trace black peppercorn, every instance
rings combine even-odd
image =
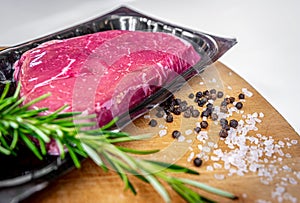
[[[174,130],[172,133],[172,137],[176,139],[180,137],[181,135],[181,134],[178,130]]]
[[[245,99],[245,95],[242,93],[241,92],[238,96],[239,99]]]
[[[190,118],[191,116],[191,112],[189,111],[185,111],[183,115],[185,118]]]
[[[173,122],[173,118],[172,114],[167,114],[166,118],[166,122],[170,123]]]
[[[237,128],[238,124],[238,121],[234,119],[232,119],[231,121],[230,119],[229,125],[230,127]]]
[[[179,107],[175,107],[172,112],[176,115],[180,115],[181,113],[181,108]]]
[[[224,100],[228,105],[230,103],[230,99],[229,98],[225,98]]]
[[[225,113],[227,113],[228,109],[227,106],[221,106],[220,108],[220,112]]]
[[[197,134],[198,133],[201,131],[201,128],[199,127],[195,127],[194,130]]]
[[[196,98],[201,98],[203,95],[201,91],[200,91],[196,93]]]
[[[201,159],[197,157],[197,158],[194,159],[193,162],[196,167],[200,167],[201,166],[203,161],[201,160],[203,159]]]
[[[157,121],[153,119],[151,119],[149,123],[150,126],[153,127],[157,126]]]
[[[241,102],[237,102],[235,106],[237,109],[242,109],[243,105]]]
[[[205,90],[203,93],[204,96],[209,96],[209,94],[210,94],[208,90]]]
[[[225,118],[221,118],[220,120],[220,124],[221,126],[228,125],[228,122]]]
[[[228,103],[226,101],[222,101],[221,104],[221,106],[227,106]]]
[[[191,92],[188,96],[188,98],[193,99],[194,98],[194,94],[192,93]]]
[[[202,121],[201,120],[200,125],[202,129],[206,129],[208,126],[208,122],[206,121]]]
[[[226,138],[228,135],[228,133],[226,129],[221,129],[219,133],[219,136],[223,138]]]
[[[209,109],[212,109],[213,108],[213,104],[209,103],[205,106]]]
[[[161,118],[164,116],[164,112],[160,110],[160,112],[159,110],[156,114],[156,117]]]
[[[209,117],[210,113],[208,109],[206,110],[201,113],[201,117]]]
[[[192,113],[192,117],[197,118],[200,114],[201,113],[197,110],[193,110]]]
[[[222,91],[218,91],[217,94],[217,98],[222,98],[224,94]]]
[[[211,89],[210,92],[210,94],[216,94],[216,89]]]
[[[228,125],[222,125],[222,129],[227,130],[225,131],[229,131],[230,130],[230,126]]]
[[[212,113],[211,115],[211,119],[214,121],[216,121],[218,119],[218,115],[216,113]]]
[[[229,97],[230,104],[231,102],[232,104],[235,100],[235,98],[233,97]]]
[[[201,107],[202,107],[206,104],[207,100],[206,98],[203,98],[198,101],[198,106]]]

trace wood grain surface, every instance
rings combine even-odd
[[[299,136],[281,115],[252,87],[244,80],[223,64],[218,61],[205,70],[203,73],[189,81],[176,95],[179,98],[187,100],[189,104],[194,104],[192,100],[187,98],[190,92],[195,92],[213,88],[224,91],[226,95],[237,97],[242,88],[246,88],[253,93],[252,97],[246,98],[243,109],[244,115],[263,112],[265,116],[261,118],[262,122],[256,125],[259,130],[249,132],[247,136],[256,136],[257,133],[267,137],[271,136],[277,144],[280,140],[286,144],[292,140],[297,140],[299,144],[293,144],[289,147],[283,147],[284,157],[277,154],[265,158],[262,164],[268,169],[275,168],[278,173],[271,178],[274,179],[267,184],[263,184],[260,177],[257,172],[248,172],[241,176],[234,174],[229,177],[228,170],[224,169],[223,163],[218,161],[223,167],[212,171],[207,170],[207,166],[214,166],[215,161],[210,160],[204,161],[202,166],[198,168],[193,166],[192,162],[188,162],[187,159],[192,149],[196,154],[203,152],[199,150],[198,145],[201,143],[196,138],[196,134],[186,135],[186,140],[191,140],[191,144],[185,141],[180,143],[172,138],[171,134],[173,130],[178,129],[184,132],[195,127],[195,122],[201,120],[200,118],[194,119],[187,119],[182,116],[176,116],[173,123],[164,123],[164,121],[158,119],[160,123],[167,127],[167,133],[164,137],[157,136],[161,128],[148,126],[149,118],[142,117],[135,121],[123,130],[132,134],[136,134],[146,132],[151,132],[156,135],[150,140],[139,142],[127,143],[126,146],[142,149],[159,149],[163,150],[150,158],[173,162],[189,167],[200,172],[200,176],[195,176],[182,174],[176,175],[182,177],[187,177],[228,191],[237,195],[239,199],[233,201],[210,194],[201,190],[196,190],[201,194],[220,202],[258,202],[263,200],[273,202],[277,202],[278,200],[274,192],[279,185],[284,185],[285,199],[295,197],[300,201],[300,189],[299,185],[300,179],[300,149],[299,145],[300,141]],[[32,196],[24,202],[41,203],[94,202],[116,202],[120,203],[131,202],[163,202],[162,198],[148,185],[133,177],[131,177],[138,193],[135,197],[130,191],[124,191],[124,186],[117,174],[113,172],[104,172],[90,160],[86,160],[82,165],[81,169],[72,171],[56,181],[44,190]],[[208,132],[210,142],[216,143],[223,151],[230,150],[218,136],[219,125],[215,125],[209,120],[210,125]],[[172,198],[172,202],[184,202],[180,197],[167,186],[169,192]],[[241,114],[233,114],[233,118],[242,119]],[[150,117],[154,118],[155,110],[150,112]],[[272,160],[277,160],[280,156],[283,160],[272,163]],[[215,102],[221,101],[220,99]]]

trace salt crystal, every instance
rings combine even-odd
[[[222,174],[214,174],[215,179],[220,180],[222,180],[226,177]]]
[[[283,141],[279,141],[278,144],[283,147],[285,144]]]
[[[203,151],[208,153],[209,152],[211,151],[211,148],[206,146],[204,147],[203,147],[202,151],[203,149]]]
[[[255,111],[252,115],[252,117],[257,118],[258,117],[258,113],[256,112]]]
[[[291,172],[291,168],[286,165],[285,165],[281,168],[286,171]]]
[[[202,151],[202,145],[199,144],[198,147],[199,150]]]
[[[217,81],[214,77],[212,80],[213,83],[216,83]]]
[[[298,140],[291,140],[291,144],[296,145],[298,142]]]
[[[226,87],[230,90],[232,90],[232,87],[230,86]]]
[[[201,82],[198,84],[203,85],[204,85],[204,82]]]
[[[205,161],[209,161],[209,156],[205,155],[207,156],[203,156],[203,160]]]
[[[181,135],[178,137],[178,142],[183,142],[185,140],[185,136]]]
[[[257,165],[253,163],[253,164],[250,165],[249,168],[250,171],[255,172],[257,171]]]
[[[212,156],[209,158],[213,161],[219,161],[220,158],[216,156]]]
[[[289,177],[289,183],[294,184],[292,185],[297,185],[298,182],[293,178],[291,177]]]
[[[207,143],[209,147],[213,147],[215,143],[213,142],[209,142]]]
[[[215,169],[211,166],[207,166],[206,169],[208,171],[213,171]]]
[[[292,157],[290,153],[286,153],[285,156],[287,158],[291,158]]]
[[[213,163],[213,167],[216,169],[221,169],[222,167],[222,165],[218,163]]]
[[[164,129],[159,131],[159,136],[162,137],[166,135],[167,134],[167,130]]]
[[[162,124],[161,124],[157,127],[161,128],[165,128],[166,127]]]
[[[146,119],[150,119],[150,115],[144,115],[145,120]]]
[[[186,140],[186,142],[190,144],[191,142],[192,144],[192,140],[190,139]]]
[[[202,119],[203,121],[207,121],[207,117],[205,116],[203,116]]]
[[[293,145],[289,142],[286,142],[286,144],[289,148],[290,147]]]
[[[259,115],[260,118],[263,118],[264,117],[264,113],[260,112]]]
[[[188,147],[190,151],[193,151],[193,148],[190,146]]]
[[[246,88],[242,88],[242,92],[248,97],[252,97],[253,95],[253,93]]]
[[[193,152],[192,151],[187,159],[188,163],[189,162],[194,158],[195,153]]]
[[[196,127],[201,127],[200,122],[197,122],[195,123]]]
[[[186,133],[184,134],[189,135],[193,133],[193,130],[189,129],[184,132]]]

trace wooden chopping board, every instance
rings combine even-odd
[[[194,78],[176,94],[180,98],[185,99],[192,104],[192,100],[188,100],[187,95],[192,91],[202,91],[217,86],[216,89],[223,90],[225,94],[236,97],[240,93],[242,88],[246,88],[253,93],[252,97],[246,98],[243,109],[244,115],[263,112],[264,116],[261,123],[256,124],[258,130],[249,132],[249,136],[254,136],[258,133],[267,137],[272,136],[276,143],[280,140],[286,143],[296,139],[299,144],[293,144],[289,147],[283,147],[284,156],[274,155],[270,158],[267,156],[263,163],[267,169],[272,164],[278,173],[272,177],[274,179],[267,184],[263,184],[260,177],[257,172],[249,172],[241,176],[234,174],[230,177],[227,170],[223,166],[219,169],[215,167],[213,171],[208,170],[209,166],[218,166],[215,163],[222,165],[221,161],[218,162],[209,160],[204,162],[202,166],[198,168],[193,166],[192,162],[188,162],[187,159],[193,149],[196,154],[201,152],[198,146],[200,142],[196,138],[196,134],[192,133],[192,142],[185,150],[181,151],[176,155],[177,150],[176,146],[170,147],[170,143],[179,142],[171,137],[172,130],[179,129],[183,132],[188,129],[193,129],[196,121],[200,121],[200,118],[187,120],[180,116],[176,116],[173,123],[163,124],[167,129],[167,133],[164,137],[156,136],[150,140],[142,142],[129,143],[125,146],[147,149],[153,148],[170,150],[165,155],[160,156],[172,161],[175,158],[176,163],[189,167],[200,172],[200,176],[195,176],[180,174],[179,177],[187,177],[228,191],[237,195],[239,199],[234,201],[223,198],[198,190],[199,193],[220,202],[254,202],[260,200],[264,200],[272,202],[277,202],[277,197],[272,199],[272,194],[280,184],[284,185],[284,192],[280,195],[286,194],[286,199],[289,195],[300,200],[300,179],[299,175],[300,165],[300,141],[299,136],[281,115],[252,87],[244,80],[223,64],[219,62],[216,62],[199,76]],[[129,191],[124,191],[122,182],[117,174],[113,172],[109,172],[105,173],[90,160],[86,160],[82,165],[81,169],[72,171],[64,176],[42,191],[32,196],[24,202],[38,203],[71,202],[119,202],[163,202],[162,198],[148,185],[132,177],[132,181],[139,193],[135,196]],[[148,126],[149,119],[144,117],[137,120],[124,130],[130,133],[135,134],[141,131],[148,131],[157,133],[161,130],[157,127],[153,128]],[[229,150],[222,140],[218,139],[218,125],[208,130],[208,135],[213,137],[211,141],[219,145],[215,149],[220,148],[224,151]],[[177,194],[168,188],[173,202],[184,202]],[[269,163],[273,160],[281,157],[283,161],[278,161],[274,163]],[[174,157],[168,157],[171,153],[175,153]],[[238,118],[242,115],[237,115],[232,117]],[[155,118],[151,112],[149,116]]]

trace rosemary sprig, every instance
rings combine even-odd
[[[101,128],[90,130],[86,130],[86,126],[95,126],[94,122],[85,120],[96,116],[92,115],[85,117],[80,117],[80,112],[62,112],[67,106],[62,107],[56,111],[46,115],[40,114],[46,112],[49,108],[33,109],[29,108],[34,104],[50,96],[47,94],[35,99],[28,103],[21,105],[25,101],[25,97],[19,98],[20,88],[20,84],[18,84],[14,96],[7,97],[9,87],[7,83],[0,98],[0,153],[7,155],[17,155],[18,151],[18,144],[23,142],[41,161],[47,152],[46,145],[50,142],[56,142],[62,158],[64,158],[66,153],[69,153],[76,167],[80,168],[79,156],[89,157],[99,166],[104,170],[113,169],[118,173],[125,185],[125,189],[129,189],[136,195],[136,191],[130,180],[129,174],[133,175],[145,182],[151,184],[154,189],[161,195],[165,202],[170,202],[171,200],[167,191],[161,182],[165,182],[184,199],[189,202],[213,202],[213,201],[203,197],[186,185],[196,187],[234,200],[236,196],[232,194],[189,179],[180,178],[169,175],[169,172],[194,174],[198,175],[198,172],[179,165],[147,160],[132,156],[129,154],[148,154],[157,152],[159,150],[142,151],[115,145],[114,143],[127,142],[144,139],[150,137],[147,135],[131,136],[123,132],[119,132],[109,131],[109,128],[115,123],[116,119]],[[76,121],[82,120],[81,123]]]

